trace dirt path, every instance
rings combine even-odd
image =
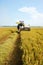
[[[14,51],[13,51],[11,59],[9,63],[7,64],[10,65],[23,65],[22,57],[23,53],[23,50],[21,48],[22,43],[21,42],[21,38],[19,33],[19,37],[16,42],[15,45]]]

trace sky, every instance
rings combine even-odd
[[[22,22],[23,20],[26,25],[30,24],[30,26],[43,26],[43,0],[0,0],[0,26],[12,26],[17,25],[16,22],[20,20],[21,20]]]

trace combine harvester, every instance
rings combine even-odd
[[[21,32],[22,30],[26,31],[30,31],[30,25],[26,25],[23,27],[24,26],[20,27]]]
[[[19,27],[21,28],[18,30],[23,31],[30,31],[30,23],[29,25],[25,25],[24,23],[24,21],[20,21],[16,22],[16,24],[20,25]],[[21,25],[22,22],[22,25],[24,25],[24,26],[22,26]]]

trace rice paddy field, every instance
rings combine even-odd
[[[17,32],[17,28],[13,27],[6,27],[8,28],[4,27],[0,27],[0,65],[43,65],[43,28],[31,28],[31,30],[29,31],[21,31],[19,35]]]

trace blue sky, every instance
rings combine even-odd
[[[43,0],[0,0],[0,26],[7,25],[16,25],[16,21],[21,20],[23,20],[25,24],[28,24],[26,25],[30,24],[32,26],[43,26]]]

